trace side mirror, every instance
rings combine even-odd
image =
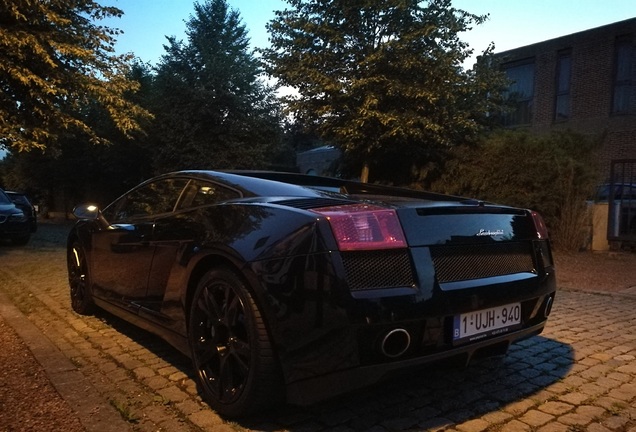
[[[77,219],[82,220],[86,220],[97,221],[102,228],[108,227],[109,223],[105,219],[102,214],[98,206],[94,204],[80,204],[74,208],[72,213]]]
[[[78,219],[94,220],[98,219],[101,215],[99,208],[93,204],[80,204],[74,208],[72,214]]]

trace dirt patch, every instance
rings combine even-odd
[[[72,410],[51,384],[44,370],[12,328],[6,324],[0,315],[0,363],[2,367],[0,371],[0,422],[2,430],[11,431],[34,431],[49,432],[65,431],[72,432],[85,430]]]

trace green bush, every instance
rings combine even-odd
[[[572,132],[557,132],[547,135],[533,135],[527,132],[506,130],[497,132],[484,139],[478,146],[458,148],[454,150],[452,158],[447,162],[442,176],[432,184],[432,189],[441,192],[472,197],[508,205],[533,209],[541,213],[549,228],[555,248],[565,250],[578,250],[584,245],[588,222],[588,209],[586,201],[591,195],[598,181],[597,151],[600,140]]]

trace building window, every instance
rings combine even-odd
[[[567,121],[570,117],[570,90],[571,68],[571,51],[565,51],[559,52],[557,60],[556,79],[555,112],[555,121]]]
[[[526,125],[531,124],[532,118],[532,107],[534,92],[535,66],[534,59],[520,62],[504,65],[504,70],[510,82],[507,95],[511,109],[512,110],[503,116],[503,122],[504,126]]]
[[[615,71],[613,91],[612,109],[612,113],[618,114],[636,113],[636,96],[633,94],[636,90],[636,62],[634,58],[636,51],[631,37],[622,37],[617,39],[615,47]]]

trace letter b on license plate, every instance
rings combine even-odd
[[[506,333],[517,327],[521,324],[521,307],[519,302],[487,309],[480,310],[454,316],[453,337],[454,343],[473,341]]]

